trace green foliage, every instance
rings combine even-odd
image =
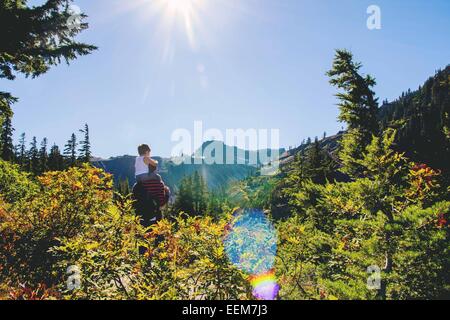
[[[81,169],[75,169],[64,172],[51,172],[39,177],[38,187],[40,191],[23,198],[17,199],[12,206],[6,206],[7,213],[3,215],[1,220],[2,248],[0,255],[2,256],[2,279],[12,284],[25,283],[36,285],[42,282],[48,287],[52,287],[62,280],[64,270],[55,269],[59,259],[50,252],[51,248],[59,245],[84,233],[91,225],[95,225],[96,219],[108,213],[111,205],[112,194],[109,189],[111,177],[105,175],[99,170],[86,167]]]
[[[77,145],[78,147],[77,139],[76,135],[73,133],[70,138],[65,145],[64,154],[68,166],[71,167],[75,166],[77,163]]]
[[[14,129],[13,129],[11,121],[11,117],[5,117],[4,122],[0,121],[1,126],[0,127],[0,158],[6,161],[13,161],[15,156],[14,152],[14,148],[13,141],[12,137]]]
[[[237,269],[229,262],[224,249],[223,241],[227,228],[227,218],[215,222],[212,217],[191,217],[187,218],[180,216],[173,221],[164,220],[152,227],[144,245],[146,249],[145,257],[147,258],[141,266],[142,277],[131,285],[139,299],[226,299],[247,299],[251,297],[251,289],[246,275]]]
[[[340,111],[339,120],[347,123],[349,129],[355,129],[364,130],[365,140],[370,140],[370,135],[377,133],[378,129],[377,111],[378,107],[377,99],[374,98],[374,93],[371,88],[376,85],[376,80],[369,75],[365,76],[360,75],[359,71],[362,65],[353,61],[353,54],[346,50],[336,50],[336,53],[332,68],[327,74],[331,78],[329,83],[344,91],[336,95],[340,101],[339,107]]]
[[[116,187],[117,190],[119,194],[120,194],[123,196],[127,196],[131,194],[132,192],[128,179],[123,179],[125,180],[120,180]]]
[[[404,92],[399,98],[391,102],[387,102],[380,108],[379,115],[380,121],[383,128],[396,127],[398,131],[396,139],[396,149],[401,150],[411,159],[417,162],[427,163],[429,165],[442,171],[446,176],[450,171],[450,93],[450,64],[448,66],[431,77],[417,90]]]
[[[366,145],[365,136],[361,130],[357,129],[349,129],[344,135],[342,139],[340,144],[339,157],[342,165],[340,171],[347,175],[351,177],[361,177],[363,168],[361,167],[360,162],[361,158],[364,153]]]
[[[0,160],[0,196],[6,201],[10,203],[14,203],[22,199],[26,199],[31,195],[37,192],[37,186],[34,182],[29,179],[29,174],[24,172],[20,171],[18,166],[2,160]]]
[[[258,176],[254,177],[250,177],[242,181],[232,184],[229,189],[228,195],[231,206],[235,207],[239,206],[243,208],[253,208],[270,209],[272,202],[272,196],[275,190],[277,184],[277,180],[264,176]]]
[[[360,160],[364,153],[364,149],[370,142],[373,135],[377,135],[379,130],[378,117],[378,102],[371,88],[376,85],[376,80],[369,75],[365,76],[360,75],[359,71],[362,65],[353,61],[353,56],[351,52],[344,50],[337,50],[332,69],[327,74],[330,78],[330,83],[343,91],[336,95],[340,101],[339,106],[340,109],[339,120],[347,123],[348,130],[345,134],[341,144],[340,158],[342,162],[342,172],[354,177],[360,176],[360,167],[355,161]]]
[[[374,137],[360,160],[355,162],[360,166],[362,177],[350,182],[336,182],[319,185],[307,180],[301,183],[296,193],[292,188],[290,198],[297,215],[278,224],[280,238],[279,251],[276,270],[281,280],[282,290],[280,294],[282,298],[331,299],[425,299],[449,297],[449,279],[447,273],[450,254],[448,249],[449,233],[447,218],[449,214],[449,202],[436,202],[442,198],[438,181],[439,173],[426,166],[409,163],[403,155],[392,150],[392,144],[395,139],[395,132],[389,129],[382,138]],[[378,266],[381,271],[381,286],[379,290],[370,290],[367,286],[368,274],[366,270],[371,266]]]
[[[202,175],[200,175],[196,170],[193,175],[184,178],[180,181],[180,185],[176,197],[176,201],[173,207],[173,211],[176,213],[183,212],[193,216],[198,216],[203,215],[207,213],[206,211],[208,207],[208,192],[207,187]]]
[[[88,124],[85,124],[84,129],[79,130],[83,135],[83,139],[80,143],[79,154],[80,154],[79,159],[82,163],[89,163],[91,159],[92,155],[91,150],[91,146],[89,132],[89,128]]]

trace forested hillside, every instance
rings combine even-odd
[[[438,73],[416,92],[405,94],[400,99],[379,108],[372,88],[376,83],[374,78],[360,74],[361,64],[355,62],[351,53],[338,49],[332,68],[329,73],[331,84],[337,87],[340,112],[339,119],[347,124],[347,130],[334,137],[311,140],[284,154],[281,171],[276,177],[252,177],[235,184],[229,191],[230,198],[249,207],[263,207],[278,222],[279,242],[277,271],[281,284],[280,295],[288,298],[333,299],[371,299],[450,298],[450,290],[449,203],[448,162],[448,120],[449,103],[448,68]],[[370,289],[368,274],[375,271],[380,273],[379,287]]]
[[[428,164],[438,169],[446,170],[447,174],[450,170],[450,66],[447,66],[444,70],[438,71],[434,76],[429,78],[418,90],[413,91],[409,90],[405,92],[396,100],[392,102],[386,102],[380,109],[380,120],[383,128],[390,126],[396,127],[398,132],[396,140],[397,148],[405,152],[408,157]]]

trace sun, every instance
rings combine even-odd
[[[214,36],[217,25],[223,26],[225,21],[225,17],[229,17],[230,8],[235,8],[228,6],[229,2],[240,1],[238,0],[135,0],[120,1],[118,0],[115,12],[119,13],[131,11],[136,15],[138,25],[143,27],[144,30],[148,30],[151,41],[152,50],[157,49],[161,51],[161,62],[169,64],[173,62],[177,51],[185,50],[187,45],[192,52],[197,53],[216,42],[218,38]],[[151,28],[146,29],[147,26],[151,26]]]
[[[205,9],[205,0],[152,0],[155,11],[159,13],[162,18],[162,28],[167,34],[167,42],[164,49],[165,52],[170,52],[171,46],[171,38],[175,29],[177,28],[181,28],[186,36],[192,49],[196,47],[196,32],[198,32],[200,28],[200,19],[199,15],[202,10]]]
[[[166,2],[167,2],[167,7],[170,12],[174,14],[180,14],[178,15],[183,16],[190,15],[191,14],[196,4],[197,5],[200,1],[198,0],[162,0]]]

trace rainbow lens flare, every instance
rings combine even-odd
[[[279,288],[273,270],[277,248],[277,236],[275,228],[271,222],[261,210],[253,209],[237,210],[229,226],[229,231],[224,240],[225,251],[230,261],[239,269],[250,275],[250,281],[254,289],[253,294],[258,299],[272,300],[277,296]]]
[[[255,298],[262,300],[274,300],[277,296],[280,288],[276,280],[275,273],[272,269],[270,272],[256,276],[250,276],[250,282],[253,288],[253,294]]]

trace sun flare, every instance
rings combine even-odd
[[[198,0],[161,0],[167,2],[167,6],[168,10],[175,14],[179,14],[183,16],[190,13],[193,8],[195,4],[199,2]]]
[[[156,0],[154,4],[157,4],[158,9],[162,14],[164,18],[164,23],[169,26],[170,29],[172,29],[174,25],[181,25],[189,41],[190,46],[194,48],[195,46],[195,32],[198,27],[197,23],[199,19],[199,11],[204,8],[204,0]]]

